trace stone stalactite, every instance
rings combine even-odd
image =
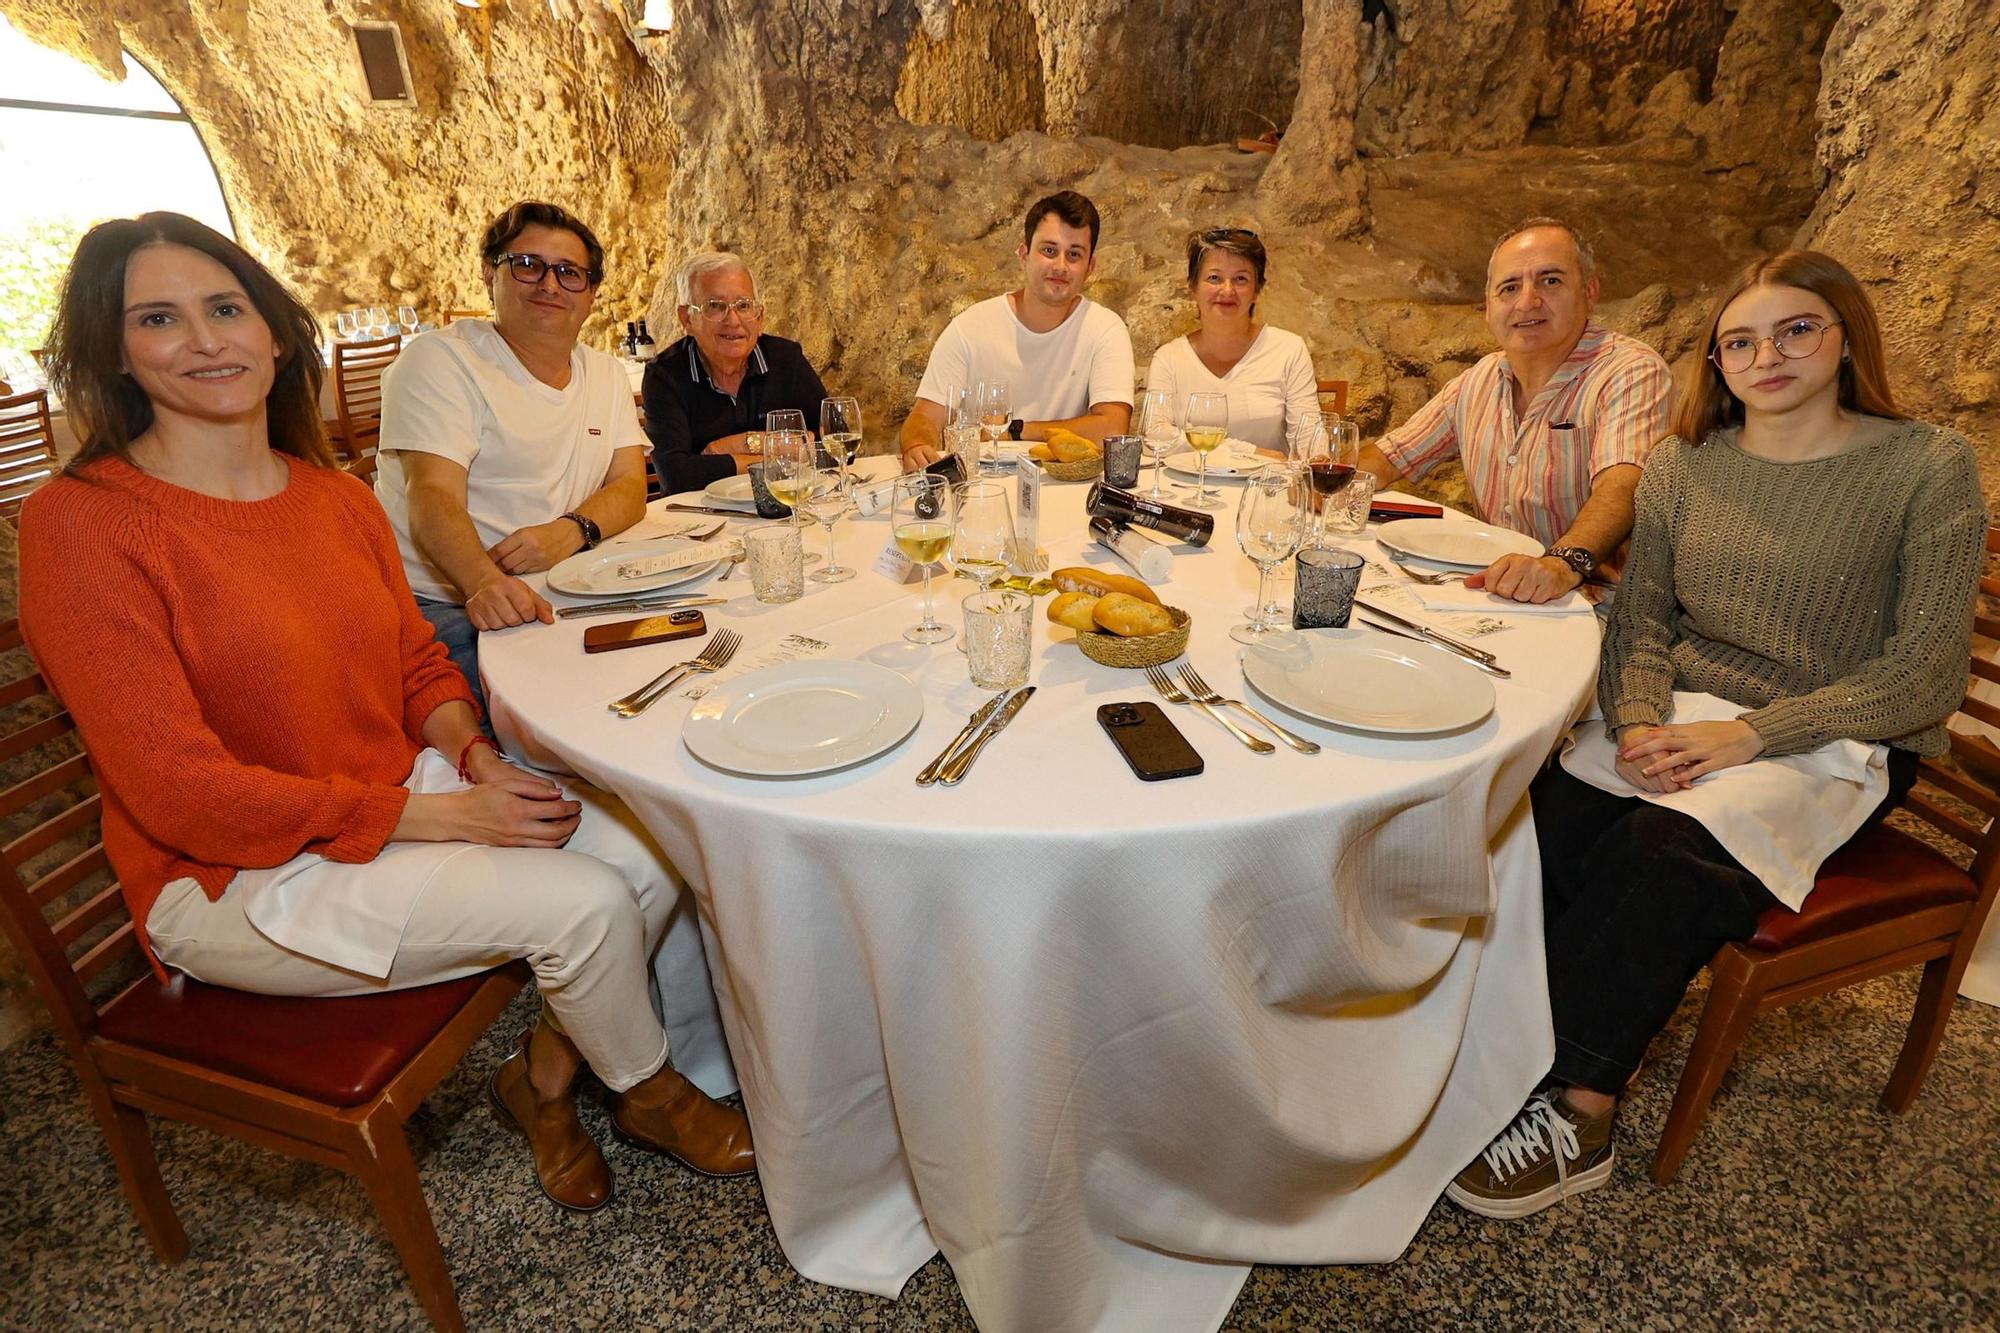
[[[1306,0],[1299,93],[1289,128],[1260,185],[1259,195],[1273,213],[1295,223],[1323,222],[1334,236],[1350,236],[1366,231],[1368,223],[1366,176],[1355,151],[1355,117],[1359,96],[1363,28],[1360,0]]]

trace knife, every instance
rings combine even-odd
[[[1492,665],[1497,664],[1497,658],[1493,655],[1423,624],[1406,619],[1372,604],[1356,596],[1355,605],[1380,618],[1464,656]]]
[[[1364,619],[1357,622],[1367,627],[1393,636],[1437,646],[1451,653],[1475,668],[1500,678],[1511,679],[1511,672],[1494,664],[1406,630]],[[1381,614],[1369,608],[1370,613]]]
[[[686,608],[725,604],[729,598],[684,595],[679,597],[655,599],[631,599],[601,604],[570,606],[557,609],[556,613],[559,618],[568,618],[630,612],[642,612],[658,610],[677,610]]]
[[[742,510],[685,504],[668,503],[656,507],[666,511],[708,514],[740,519],[746,519],[758,517],[754,510]]]
[[[948,745],[914,778],[918,786],[928,786],[933,784],[947,761],[976,729],[985,724],[1008,698],[1008,692],[1004,690],[990,699],[978,709]]]
[[[984,729],[955,757],[947,762],[938,780],[943,785],[955,785],[964,778],[986,743],[1006,727],[1038,688],[1032,685],[1024,687],[1010,698],[1005,706],[985,724]]]

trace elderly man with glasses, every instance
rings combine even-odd
[[[542,571],[639,521],[645,511],[644,439],[625,372],[614,358],[577,342],[603,275],[603,248],[587,226],[557,205],[523,201],[489,225],[482,241],[482,271],[494,308],[493,320],[463,319],[412,339],[384,377],[378,494],[392,522],[416,602],[484,704],[477,661],[477,632],[553,619],[552,608],[519,576]]]
[[[810,427],[817,427],[825,387],[798,343],[763,332],[765,306],[756,296],[754,279],[740,257],[723,251],[695,255],[680,266],[675,279],[675,316],[686,335],[663,350],[645,370],[642,388],[646,431],[653,443],[656,468],[668,493],[699,489],[717,480],[747,471],[759,458],[750,435],[763,429],[767,413],[787,408],[801,411]]]

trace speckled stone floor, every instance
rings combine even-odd
[[[1375,1267],[1257,1268],[1227,1323],[1234,1330],[1478,1328],[2000,1329],[2000,1010],[1959,1001],[1945,1047],[1912,1114],[1893,1118],[1875,1106],[1915,989],[1908,977],[1887,979],[1780,1013],[1758,1026],[1678,1182],[1656,1189],[1644,1175],[1697,1014],[1698,989],[1660,1041],[1621,1117],[1613,1185],[1522,1223],[1487,1222],[1441,1202],[1400,1261]],[[0,1057],[0,1329],[421,1329],[425,1324],[358,1185],[339,1175],[172,1124],[157,1133],[165,1174],[194,1246],[181,1266],[158,1266],[133,1223],[66,1061],[45,1033]],[[476,1329],[971,1329],[971,1322],[942,1259],[920,1271],[895,1303],[814,1284],[792,1272],[777,1245],[754,1182],[711,1183],[613,1144],[620,1200],[590,1219],[559,1214],[533,1190],[520,1149],[487,1115],[481,1079],[524,1010],[502,1022],[412,1121],[426,1187],[469,1323]]]

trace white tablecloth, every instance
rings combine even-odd
[[[673,697],[634,721],[612,716],[603,704],[689,653],[685,644],[585,657],[581,619],[484,636],[480,653],[496,720],[515,746],[619,792],[649,825],[698,896],[725,1027],[752,1121],[767,1204],[786,1255],[809,1278],[890,1296],[940,1248],[984,1330],[1213,1329],[1223,1320],[1251,1264],[1383,1261],[1399,1255],[1450,1176],[1515,1112],[1553,1056],[1540,938],[1539,866],[1524,794],[1539,764],[1587,699],[1599,642],[1594,617],[1527,617],[1480,640],[1514,670],[1493,716],[1465,733],[1429,739],[1375,738],[1287,718],[1326,752],[1255,756],[1190,708],[1169,712],[1208,762],[1204,776],[1152,785],[1136,781],[1094,720],[1098,704],[1152,697],[1140,674],[1096,666],[1037,614],[1033,699],[960,787],[919,789],[911,781],[981,699],[955,646],[904,643],[918,595],[867,570],[888,528],[883,518],[841,522],[840,557],[864,572],[782,608],[755,604],[741,576],[714,587],[737,599],[708,616],[745,634],[747,656],[796,631],[904,672],[922,688],[927,713],[910,742],[846,772],[783,782],[738,777],[703,766],[680,743],[688,702]],[[1255,588],[1224,511],[1212,550],[1181,549],[1163,598],[1195,614],[1189,659],[1226,694],[1245,690],[1228,632]],[[1049,488],[1041,538],[1059,565],[1084,559],[1081,485]],[[938,580],[950,620],[971,584]]]

